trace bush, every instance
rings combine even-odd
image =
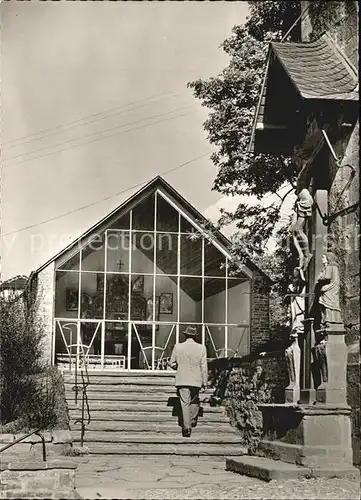
[[[44,328],[37,314],[38,300],[28,300],[26,304],[22,297],[10,297],[6,299],[0,297],[0,317],[1,333],[0,366],[1,424],[8,424],[5,429],[12,432],[25,431],[36,427],[46,429],[62,426],[68,427],[64,399],[64,390],[61,386],[62,382],[61,377],[55,368],[47,366],[42,358],[42,342],[44,338]]]

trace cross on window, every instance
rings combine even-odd
[[[117,262],[118,269],[119,267],[119,272],[121,272],[122,268],[125,264],[120,260]]]

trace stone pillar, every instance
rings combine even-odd
[[[285,403],[298,403],[300,399],[300,348],[298,342],[298,335],[294,332],[290,337],[292,341],[292,345],[287,348],[285,352],[286,362],[288,370],[289,380],[289,384],[285,390]]]
[[[327,250],[327,225],[324,224],[322,217],[328,215],[328,194],[327,190],[317,190],[314,195],[314,205],[312,221],[312,233],[308,238],[312,238],[311,249],[313,256],[307,271],[307,281],[306,314],[304,334],[300,340],[301,354],[301,382],[300,401],[304,404],[312,404],[316,399],[316,395],[312,373],[314,368],[314,363],[312,357],[312,349],[316,342],[314,328],[315,317],[314,304],[315,297],[314,295],[315,283],[322,269],[322,256]]]
[[[337,324],[324,331],[325,340],[320,346],[319,351],[319,360],[321,371],[321,383],[318,387],[316,393],[316,398],[317,402],[335,405],[342,407],[347,407],[347,384],[346,380],[347,370],[347,347],[345,341],[345,331],[342,324],[338,325]]]
[[[301,339],[301,360],[300,375],[301,379],[300,402],[304,404],[311,404],[316,400],[316,396],[312,374],[312,369],[313,365],[312,360],[312,347],[315,342],[315,338],[313,328],[313,318],[307,318],[304,322],[304,332]]]

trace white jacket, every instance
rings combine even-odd
[[[171,355],[170,366],[177,370],[175,381],[176,387],[185,386],[197,387],[206,386],[208,382],[208,372],[206,347],[196,342],[192,338],[188,338],[185,342],[176,344]]]

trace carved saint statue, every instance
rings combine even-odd
[[[296,334],[303,333],[304,328],[303,319],[304,321],[305,301],[305,279],[304,274],[302,268],[296,267],[293,272],[293,278],[291,283],[288,287],[288,291],[290,295],[291,321],[291,331]]]
[[[313,199],[308,189],[304,188],[299,192],[297,201],[295,207],[295,211],[291,225],[289,230],[292,232],[294,244],[299,256],[299,267],[305,271],[306,271],[309,263],[312,257],[309,247],[309,242],[307,236],[304,231],[306,219],[312,215]]]
[[[286,388],[286,399],[289,402],[297,402],[299,398],[300,380],[300,349],[298,343],[298,335],[295,333],[291,333],[290,337],[293,343],[286,349],[285,354],[286,361],[289,379],[289,384]],[[287,390],[292,390],[293,394],[288,397]]]
[[[319,303],[321,312],[321,329],[330,327],[334,324],[343,324],[341,315],[339,295],[340,283],[339,271],[335,256],[332,252],[328,252],[322,256],[323,269],[318,278],[317,283],[319,285],[320,289]]]
[[[288,288],[290,298],[291,318],[291,330],[290,339],[292,343],[285,351],[285,356],[289,379],[289,384],[286,388],[285,395],[286,402],[290,402],[297,403],[300,397],[300,348],[298,342],[298,335],[304,332],[304,324],[303,324],[305,308],[305,279],[303,271],[300,267],[296,267],[293,272],[293,278],[291,283]]]

